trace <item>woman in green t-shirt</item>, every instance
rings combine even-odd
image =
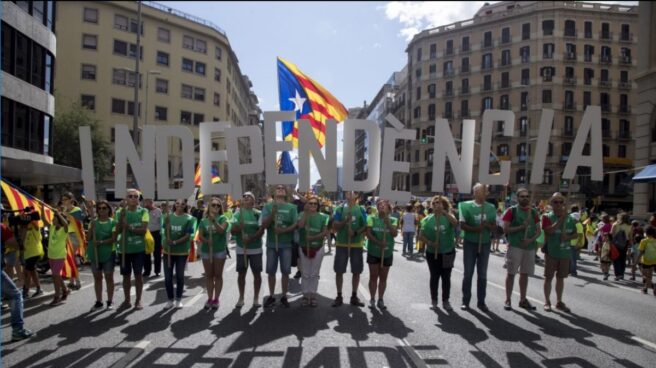
[[[302,283],[301,283],[303,295],[302,305],[316,307],[318,303],[316,299],[320,269],[324,253],[323,249],[324,239],[328,232],[328,224],[329,216],[318,211],[320,203],[318,197],[310,196],[304,206],[304,210],[299,217],[298,225],[300,252],[300,258],[302,274]]]
[[[181,301],[184,288],[184,272],[190,249],[192,235],[194,231],[195,223],[195,218],[187,213],[187,207],[185,199],[180,199],[176,201],[173,209],[174,213],[167,215],[164,219],[164,228],[166,240],[163,246],[163,251],[165,255],[165,285],[168,301],[165,308],[182,308],[183,305]],[[175,268],[176,288],[174,296],[173,277],[173,270]]]
[[[68,235],[68,221],[59,209],[54,211],[53,222],[49,229],[48,250],[48,255],[55,291],[53,301],[48,305],[53,306],[60,305],[66,298],[69,292],[64,283],[61,274],[66,258],[66,242]]]
[[[227,237],[228,221],[224,215],[223,204],[219,197],[212,197],[199,227],[199,237],[201,245],[201,256],[204,267],[208,300],[205,305],[205,309],[218,309],[219,305],[219,296],[221,292],[223,284],[223,270],[227,253]]]
[[[235,308],[241,308],[244,304],[245,282],[247,270],[250,266],[254,281],[254,292],[253,307],[260,307],[259,297],[262,280],[261,278],[262,266],[262,237],[264,230],[260,225],[259,221],[261,217],[260,211],[253,208],[255,203],[255,196],[250,191],[243,194],[240,205],[240,209],[233,215],[231,231],[237,246],[235,250],[236,256],[236,270],[238,273],[238,280],[239,298]]]
[[[444,309],[448,311],[452,310],[449,300],[450,294],[451,272],[454,264],[455,256],[455,228],[458,223],[457,218],[453,215],[451,205],[447,198],[439,195],[433,197],[431,201],[433,213],[421,221],[420,228],[419,239],[423,241],[426,246],[426,261],[428,265],[430,273],[430,288],[432,304],[433,309],[437,308],[438,286],[440,278],[442,279],[442,301]]]
[[[115,244],[117,237],[116,226],[116,222],[112,217],[112,208],[106,200],[101,200],[96,203],[96,211],[98,218],[91,221],[89,231],[87,253],[87,258],[91,263],[91,267],[94,278],[94,285],[96,301],[91,310],[97,310],[103,308],[102,297],[102,280],[104,273],[107,291],[107,300],[106,309],[113,309],[114,278],[113,277],[115,265]]]
[[[372,215],[368,216],[366,233],[368,241],[367,244],[367,262],[369,266],[370,274],[369,286],[371,298],[369,307],[372,308],[376,307],[375,300],[376,290],[378,290],[378,301],[377,306],[381,309],[386,309],[383,299],[386,287],[387,277],[389,272],[389,268],[392,264],[394,245],[394,240],[398,233],[398,219],[389,216],[392,210],[389,200],[379,199],[377,203],[377,215]]]

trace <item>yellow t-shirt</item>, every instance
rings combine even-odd
[[[640,262],[645,265],[656,265],[656,239],[650,238],[646,238],[640,241],[639,247],[639,251],[644,253],[641,258]]]
[[[28,226],[25,236],[24,245],[24,258],[27,259],[34,257],[42,257],[44,253],[42,242],[42,238],[40,230],[36,222],[31,222]]]

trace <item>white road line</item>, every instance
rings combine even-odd
[[[150,343],[150,341],[143,340],[138,343],[124,356],[114,364],[110,368],[123,368],[127,367],[130,363],[140,355]]]
[[[636,336],[631,336],[631,339],[641,344],[651,348],[652,349],[656,350],[656,344],[641,338]]]
[[[190,306],[194,304],[199,300],[202,298],[205,293],[204,291],[201,291],[193,297],[186,303],[185,304],[186,306]]]
[[[398,339],[397,337],[397,340],[402,349],[406,352],[414,364],[416,368],[422,368],[427,367],[427,365],[423,360],[416,350],[409,344],[405,338],[403,339]]]
[[[359,284],[358,287],[359,292],[363,295],[365,303],[366,305],[370,299],[371,301],[371,296],[367,289],[361,284]]]

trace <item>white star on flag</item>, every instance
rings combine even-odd
[[[306,100],[306,99],[301,97],[297,89],[295,92],[295,97],[293,98],[289,98],[288,100],[294,103],[295,107],[294,111],[297,111],[302,112],[303,109],[303,105]]]

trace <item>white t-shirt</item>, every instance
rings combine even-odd
[[[415,214],[413,213],[405,213],[402,218],[403,222],[403,225],[402,232],[415,232],[416,228],[415,219]]]
[[[162,215],[161,209],[160,209],[156,207],[149,211],[149,217],[148,230],[152,232],[155,231],[160,231],[161,227],[161,213]]]

